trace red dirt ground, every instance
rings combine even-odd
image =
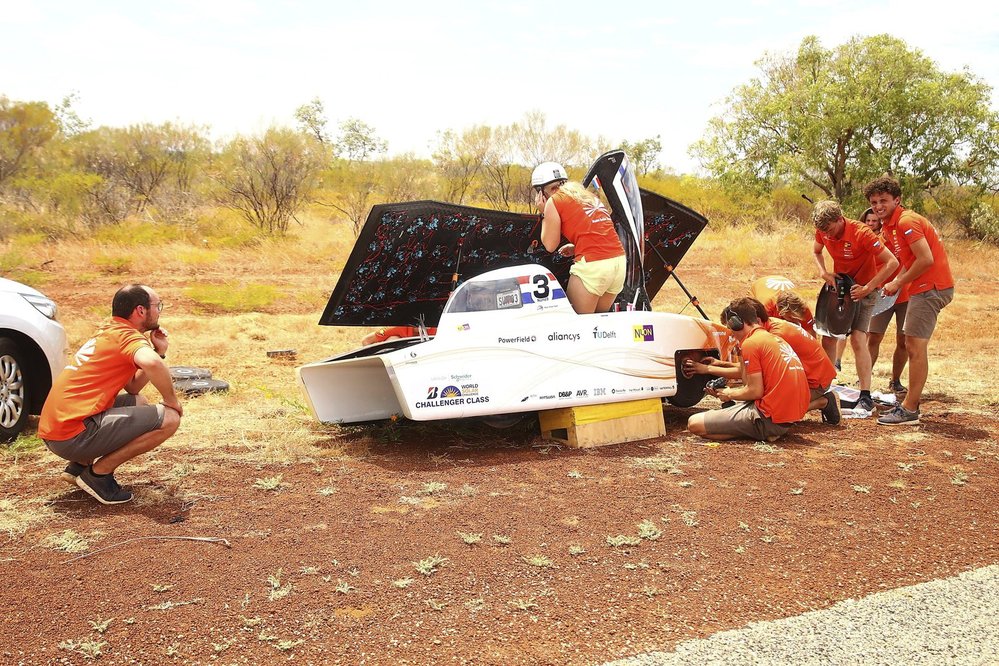
[[[536,422],[497,432],[461,423],[403,424],[344,433],[329,444],[373,439],[363,457],[267,468],[228,465],[184,479],[207,497],[188,506],[169,496],[170,486],[136,474],[136,494],[168,493],[160,503],[101,507],[58,479],[56,462],[41,480],[20,477],[3,490],[3,497],[24,499],[55,491],[57,519],[0,546],[2,627],[0,664],[83,663],[85,647],[99,645],[102,663],[259,663],[283,658],[304,663],[373,663],[594,664],[757,621],[794,615],[879,591],[938,578],[999,561],[997,419],[964,412],[945,394],[924,401],[924,426],[901,433],[866,420],[827,427],[812,417],[775,445],[708,444],[682,431],[690,410],[666,407],[667,438],[581,451],[557,447],[537,438]],[[38,545],[54,529],[103,534],[83,559]],[[610,546],[607,537],[639,535],[638,523],[650,519],[662,534],[634,545]],[[418,574],[413,563],[435,554],[446,559],[432,575]],[[255,479],[283,474],[282,488],[269,492],[252,487]],[[159,538],[182,536],[223,538],[228,544]],[[165,462],[185,463],[182,452],[163,450]],[[466,544],[458,533],[482,534],[480,543]],[[288,592],[283,598],[269,599],[274,588]]]

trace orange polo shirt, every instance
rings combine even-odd
[[[833,272],[849,274],[857,284],[866,285],[877,273],[876,258],[884,246],[879,237],[864,224],[850,219],[846,219],[843,233],[839,239],[831,239],[823,232],[816,230],[815,241],[825,247],[833,260]]]
[[[142,347],[153,348],[147,338],[124,318],[114,317],[72,356],[69,363],[55,381],[41,412],[38,428],[38,436],[46,440],[61,441],[72,438],[84,430],[84,419],[109,409],[118,394],[138,371],[134,361],[134,354]]]
[[[915,261],[915,256],[911,249],[911,245],[921,239],[926,240],[933,258],[933,264],[909,283],[907,292],[910,296],[934,289],[941,290],[953,287],[954,282],[946,252],[935,228],[926,218],[898,205],[889,220],[885,221],[882,231],[888,246],[898,259],[903,270],[907,270]]]
[[[583,258],[589,262],[623,256],[624,250],[607,210],[601,204],[584,206],[567,194],[557,191],[552,197],[561,221],[561,234],[571,243],[575,245],[574,252],[576,259]]]
[[[762,328],[756,328],[742,341],[741,348],[747,374],[762,373],[764,389],[764,395],[755,401],[759,411],[770,418],[775,423],[782,424],[796,422],[805,416],[810,400],[807,380],[802,363],[788,343],[773,335]]]
[[[816,338],[809,334],[801,327],[793,323],[774,317],[763,323],[762,327],[769,332],[787,342],[791,347],[802,363],[809,388],[828,387],[837,374],[835,367]]]

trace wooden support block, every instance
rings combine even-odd
[[[575,448],[584,448],[661,437],[666,434],[661,399],[653,398],[643,400],[563,408],[538,412],[543,437],[557,440]]]

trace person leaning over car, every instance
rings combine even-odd
[[[744,367],[745,385],[737,388],[706,389],[707,393],[725,401],[736,401],[731,406],[694,414],[689,418],[687,428],[691,433],[713,440],[747,438],[759,441],[773,441],[784,435],[793,423],[801,419],[807,411],[810,400],[808,384],[803,365],[788,343],[763,329],[757,313],[754,299],[744,297],[731,302],[722,312],[722,320],[740,344]]]
[[[599,199],[580,184],[569,180],[563,167],[553,161],[537,165],[532,174],[532,186],[536,192],[536,204],[542,212],[541,242],[549,253],[557,250],[565,256],[575,255],[566,294],[575,311],[580,314],[608,311],[623,288],[627,266],[624,249],[608,212]],[[568,244],[558,247],[563,236],[568,240]]]
[[[174,390],[169,371],[163,360],[169,345],[167,332],[159,326],[159,315],[166,305],[150,287],[131,283],[117,291],[113,298],[111,320],[80,348],[56,380],[41,412],[38,433],[52,452],[70,462],[62,474],[63,478],[79,487],[103,504],[118,504],[132,500],[132,493],[121,488],[113,475],[121,464],[155,448],[175,433],[179,425],[183,410]],[[152,405],[138,392],[150,381],[162,396],[162,404]]]
[[[908,359],[905,344],[905,336],[903,330],[908,301],[908,289],[904,284],[900,289],[893,305],[882,312],[872,316],[868,329],[868,347],[873,368],[879,356],[880,347],[893,315],[896,323],[896,342],[892,357],[892,374],[887,391],[903,395],[907,390],[900,380]],[[870,207],[860,216],[862,221],[885,242],[882,232],[883,224]],[[901,270],[901,266],[888,280],[894,279]],[[890,252],[892,248],[885,243]]]
[[[855,359],[860,392],[857,408],[873,413],[874,407],[870,391],[872,368],[867,342],[867,332],[876,298],[874,290],[882,286],[898,265],[898,261],[873,232],[860,222],[846,219],[839,204],[831,199],[815,203],[812,213],[815,230],[813,253],[820,278],[831,288],[835,288],[836,273],[844,273],[855,281],[849,295],[858,306],[850,327],[850,340]],[[822,344],[831,360],[835,360],[836,339],[824,335]],[[828,271],[823,254],[824,248],[833,259],[833,272]]]
[[[814,318],[810,309],[795,291],[795,285],[789,278],[778,275],[769,275],[757,279],[750,288],[750,296],[763,304],[767,315],[771,317],[778,317],[782,319],[799,325],[807,332],[814,335]]]
[[[902,265],[902,272],[884,286],[884,292],[890,296],[904,287],[908,287],[909,301],[903,328],[909,364],[909,389],[903,401],[891,411],[879,417],[878,423],[884,425],[913,425],[919,423],[919,408],[921,396],[928,374],[928,342],[935,328],[939,313],[954,297],[954,281],[947,255],[937,231],[927,219],[901,206],[901,186],[895,179],[884,175],[865,185],[864,194],[874,211],[883,222],[882,233],[888,246]]]

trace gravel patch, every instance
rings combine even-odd
[[[707,638],[678,643],[674,651],[647,653],[608,663],[604,666],[663,666],[681,664],[941,664],[962,665],[999,663],[999,566],[992,565],[949,578],[875,594],[859,600],[845,600],[827,609],[773,621],[753,623],[743,628],[721,632]]]

